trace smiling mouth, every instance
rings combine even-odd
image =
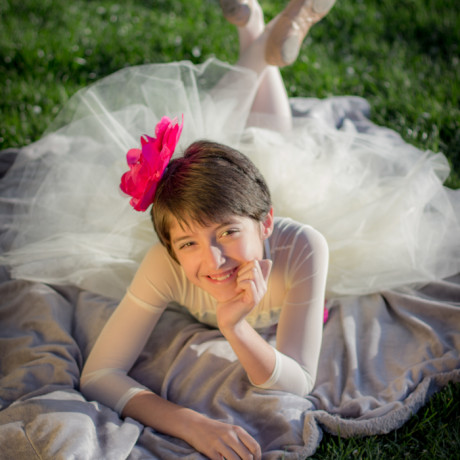
[[[227,280],[231,278],[236,272],[237,271],[237,267],[220,274],[216,275],[209,275],[207,276],[208,278],[209,279],[216,282],[222,282]]]

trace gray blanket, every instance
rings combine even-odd
[[[218,331],[197,323],[180,305],[170,305],[131,372],[134,377],[168,399],[203,412],[214,418],[243,426],[261,443],[265,459],[298,459],[313,454],[321,440],[323,430],[346,437],[386,433],[400,426],[425,403],[430,396],[451,381],[460,382],[460,276],[419,289],[406,289],[363,297],[341,299],[334,302],[325,329],[317,383],[311,395],[306,399],[276,391],[265,391],[252,387],[228,344]],[[184,442],[161,434],[130,419],[120,419],[114,411],[94,401],[86,401],[77,387],[82,364],[103,325],[115,306],[113,301],[71,287],[65,288],[9,279],[3,269],[0,286],[0,459],[145,459],[204,458]],[[274,329],[265,331],[266,338],[274,339]]]

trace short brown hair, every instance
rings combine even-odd
[[[258,169],[245,155],[230,147],[211,141],[201,140],[190,145],[182,156],[171,161],[158,186],[151,212],[154,228],[161,242],[167,249],[170,255],[177,260],[172,249],[170,238],[171,217],[175,218],[181,225],[194,221],[202,225],[219,222],[232,215],[249,217],[257,221],[263,220],[271,208],[271,197],[267,184]]]

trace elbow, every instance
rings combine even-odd
[[[88,378],[88,374],[85,369],[84,367],[81,373],[79,381],[79,386],[80,390],[84,395],[85,389],[86,384],[87,386]]]
[[[92,373],[88,371],[88,367],[86,364],[83,368],[80,376],[79,385],[80,390],[85,397],[88,395],[84,394],[87,392],[87,389],[91,380],[91,374],[94,374],[94,372]]]
[[[79,385],[79,389],[80,391],[86,399],[90,400],[95,399],[92,397],[91,386],[91,377],[88,372],[86,372],[84,368],[83,370],[80,377]]]
[[[267,381],[262,384],[255,385],[252,381],[251,383],[258,388],[274,390],[278,390],[295,394],[302,397],[306,397],[313,389],[315,381],[315,376],[312,376],[310,372],[296,361],[288,356],[283,354],[275,349],[276,361],[274,371]]]

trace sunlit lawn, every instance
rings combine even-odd
[[[0,0],[0,149],[24,145],[38,139],[66,100],[78,89],[124,66],[188,59],[198,63],[211,56],[232,62],[237,58],[236,32],[221,16],[216,0],[128,0],[118,3],[114,1],[52,0]],[[299,61],[282,71],[290,96],[322,96],[352,94],[367,98],[372,105],[372,120],[397,130],[406,140],[421,148],[444,152],[454,168],[448,182],[449,186],[460,187],[460,66],[459,61],[460,17],[456,0],[341,0],[326,19],[313,28],[303,47]],[[460,385],[452,385],[438,395],[401,429],[384,436],[347,440],[326,436],[314,458],[455,458],[460,447]],[[261,0],[268,19],[274,16],[287,1]]]

